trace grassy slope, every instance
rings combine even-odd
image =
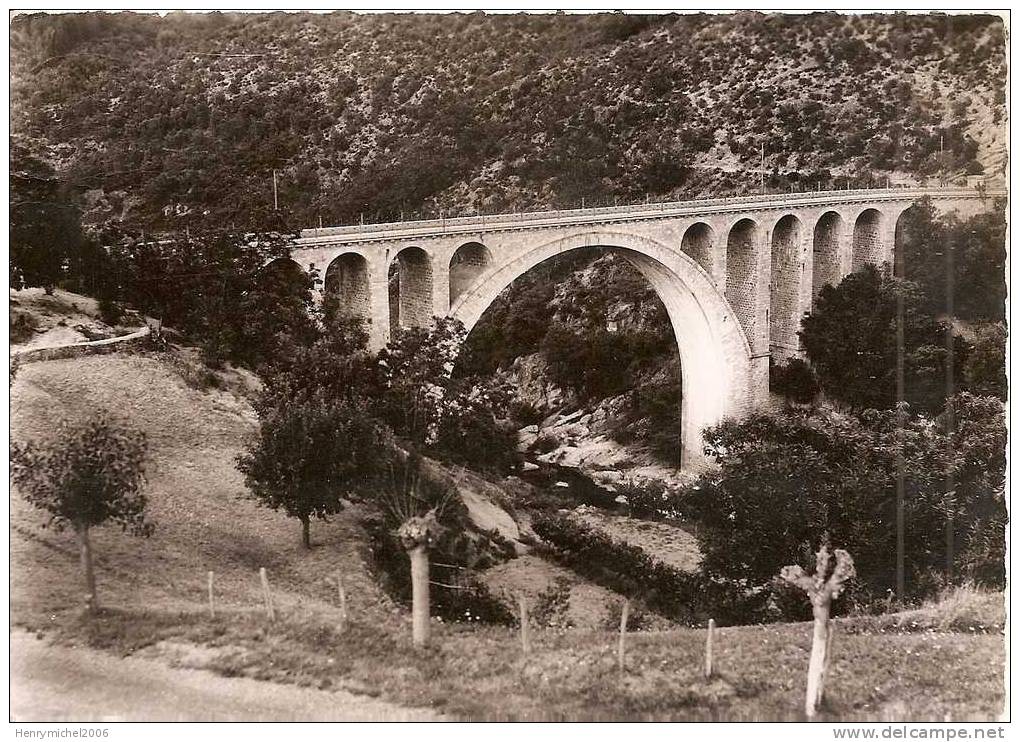
[[[12,391],[12,431],[17,438],[42,436],[62,420],[78,418],[96,408],[146,433],[150,442],[149,487],[151,514],[158,527],[151,539],[133,539],[112,528],[99,528],[93,538],[99,558],[100,599],[109,604],[162,609],[191,608],[204,597],[206,570],[214,570],[220,600],[238,606],[255,606],[258,594],[257,568],[266,566],[283,605],[301,602],[311,609],[324,608],[333,593],[326,579],[342,568],[350,584],[354,609],[388,613],[392,608],[361,566],[365,545],[360,529],[348,517],[312,530],[318,547],[308,555],[301,550],[298,524],[243,499],[243,480],[232,464],[244,437],[254,431],[254,416],[247,404],[228,392],[191,389],[173,369],[155,357],[109,355],[82,359],[30,364],[21,369]],[[45,612],[59,615],[73,608],[80,593],[73,534],[39,529],[46,516],[26,505],[16,494],[12,499],[12,605],[16,616]]]
[[[532,656],[522,659],[513,629],[439,626],[437,646],[418,654],[409,647],[406,618],[378,589],[364,565],[367,545],[353,512],[313,528],[318,547],[309,554],[300,549],[297,524],[242,499],[242,483],[231,462],[254,423],[245,403],[227,392],[194,390],[157,357],[111,356],[30,364],[22,369],[12,391],[12,426],[16,438],[40,436],[61,420],[98,407],[146,431],[152,441],[149,498],[158,529],[150,540],[137,540],[103,527],[95,536],[104,613],[96,622],[84,622],[77,612],[81,591],[72,536],[39,529],[44,517],[12,495],[12,621],[71,643],[84,643],[221,672],[326,688],[344,687],[473,718],[607,719],[612,718],[713,719],[798,719],[810,639],[807,624],[723,629],[718,651],[721,678],[708,684],[698,677],[704,633],[694,630],[634,635],[623,681],[616,668],[614,633],[606,631],[534,631]],[[838,640],[830,714],[841,719],[899,719],[990,718],[1002,710],[1002,637],[861,622],[849,624]],[[281,609],[281,619],[271,627],[258,612],[257,568],[267,566]],[[342,568],[349,592],[353,625],[341,636],[328,577]],[[221,610],[214,621],[204,615],[205,571],[215,569]]]

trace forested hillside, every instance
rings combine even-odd
[[[117,14],[22,16],[12,22],[12,131],[67,179],[92,224],[112,219],[148,229],[174,228],[187,217],[244,220],[273,201],[272,170],[278,170],[279,198],[297,226],[395,218],[423,212],[458,213],[662,197],[690,197],[756,189],[762,148],[771,188],[876,180],[997,171],[1004,161],[1004,42],[1002,21],[992,16],[904,15],[538,15],[172,14],[165,16]]]

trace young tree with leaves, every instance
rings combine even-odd
[[[144,518],[147,500],[143,492],[146,442],[143,434],[120,428],[101,415],[79,426],[64,426],[54,440],[43,443],[14,443],[11,448],[11,480],[31,504],[50,512],[50,523],[59,531],[69,525],[78,536],[81,562],[87,589],[87,608],[94,613],[98,606],[90,533],[90,529],[112,521],[135,535],[149,536],[155,526]]]
[[[491,378],[459,375],[455,372],[465,335],[463,325],[455,319],[437,318],[429,328],[408,328],[399,331],[378,357],[377,370],[376,408],[379,415],[409,447],[432,456],[474,468],[507,472],[516,460],[516,433],[505,424],[511,401],[510,388]]]
[[[260,435],[238,459],[238,468],[243,473],[253,498],[267,507],[284,510],[288,516],[297,518],[302,526],[302,545],[311,549],[310,522],[313,517],[323,519],[344,509],[342,499],[357,492],[358,488],[372,481],[379,472],[380,460],[388,445],[385,430],[370,416],[364,404],[334,399],[318,392],[291,400],[275,397],[277,404],[260,406]]]

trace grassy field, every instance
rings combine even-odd
[[[61,642],[104,648],[121,654],[156,657],[175,665],[314,688],[350,690],[471,720],[800,720],[810,642],[810,624],[726,628],[718,632],[716,651],[717,676],[708,682],[701,676],[705,632],[693,629],[629,634],[626,669],[619,672],[615,632],[534,631],[529,654],[524,656],[515,630],[495,627],[437,626],[433,647],[416,652],[410,645],[407,629],[395,632],[358,616],[342,634],[336,616],[292,606],[273,623],[257,611],[234,609],[209,619],[197,604],[188,612],[109,609],[96,620],[68,619],[54,624],[43,615],[22,623]],[[839,628],[823,719],[900,721],[989,720],[1001,715],[1004,699],[1002,682],[1003,636],[935,631],[858,633],[851,621]]]
[[[116,529],[98,528],[94,537],[102,614],[94,620],[81,617],[82,590],[72,535],[41,528],[46,517],[11,493],[11,620],[60,644],[87,645],[220,673],[328,689],[342,688],[471,719],[800,719],[810,637],[809,624],[723,628],[717,650],[719,677],[708,683],[700,677],[704,632],[692,629],[630,635],[626,671],[617,669],[615,633],[609,631],[534,630],[530,655],[523,656],[514,629],[437,624],[434,647],[416,652],[410,645],[409,616],[380,589],[371,572],[369,544],[359,523],[363,512],[354,506],[327,523],[313,523],[314,550],[301,549],[298,523],[245,500],[243,483],[232,463],[245,437],[254,431],[254,416],[242,397],[228,390],[201,387],[179,358],[170,364],[158,357],[113,355],[23,365],[12,389],[12,431],[20,439],[44,436],[59,422],[99,408],[148,434],[151,447],[148,493],[157,530],[150,539],[133,539]],[[960,608],[896,618],[847,620],[838,633],[827,718],[847,720],[898,720],[991,719],[1002,713],[1004,645],[1000,617],[976,620]],[[261,612],[257,570],[267,567],[281,616],[271,625]],[[353,621],[341,635],[333,575],[343,571]],[[219,613],[211,619],[205,610],[206,570],[214,570]],[[987,604],[994,615],[995,596]]]

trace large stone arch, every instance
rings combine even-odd
[[[801,304],[801,284],[803,273],[802,253],[803,227],[801,220],[793,214],[787,214],[779,219],[772,231],[771,250],[770,313],[770,347],[775,355],[786,356],[795,354],[799,346],[797,333],[803,311]]]
[[[768,394],[766,389],[753,388],[751,362],[750,349],[736,316],[705,270],[682,251],[645,237],[619,232],[584,232],[528,247],[518,252],[514,259],[493,268],[462,293],[449,312],[470,330],[500,292],[516,279],[544,261],[568,251],[585,247],[600,247],[620,253],[646,277],[666,307],[678,345],[682,379],[681,426],[681,466],[697,468],[704,463],[701,430],[730,416],[741,416]]]
[[[449,261],[449,302],[451,306],[455,303],[460,294],[474,283],[492,264],[492,254],[486,246],[478,242],[469,242],[459,246]]]
[[[390,334],[403,327],[415,327],[428,326],[434,313],[433,294],[433,273],[431,256],[422,248],[415,246],[408,246],[399,250],[391,260],[387,270],[387,278],[389,289]]]
[[[371,298],[370,271],[367,259],[361,254],[354,252],[346,252],[339,255],[332,260],[327,267],[324,275],[323,292],[326,301],[335,300],[338,312],[367,320],[371,320]]]
[[[815,225],[813,235],[813,266],[812,296],[813,302],[824,285],[837,285],[842,278],[841,271],[841,239],[844,227],[843,218],[837,211],[827,211],[820,216]]]
[[[884,237],[885,233],[884,216],[882,212],[875,208],[866,208],[858,214],[854,222],[852,249],[852,270],[857,271],[867,264],[880,265],[890,259]]]

